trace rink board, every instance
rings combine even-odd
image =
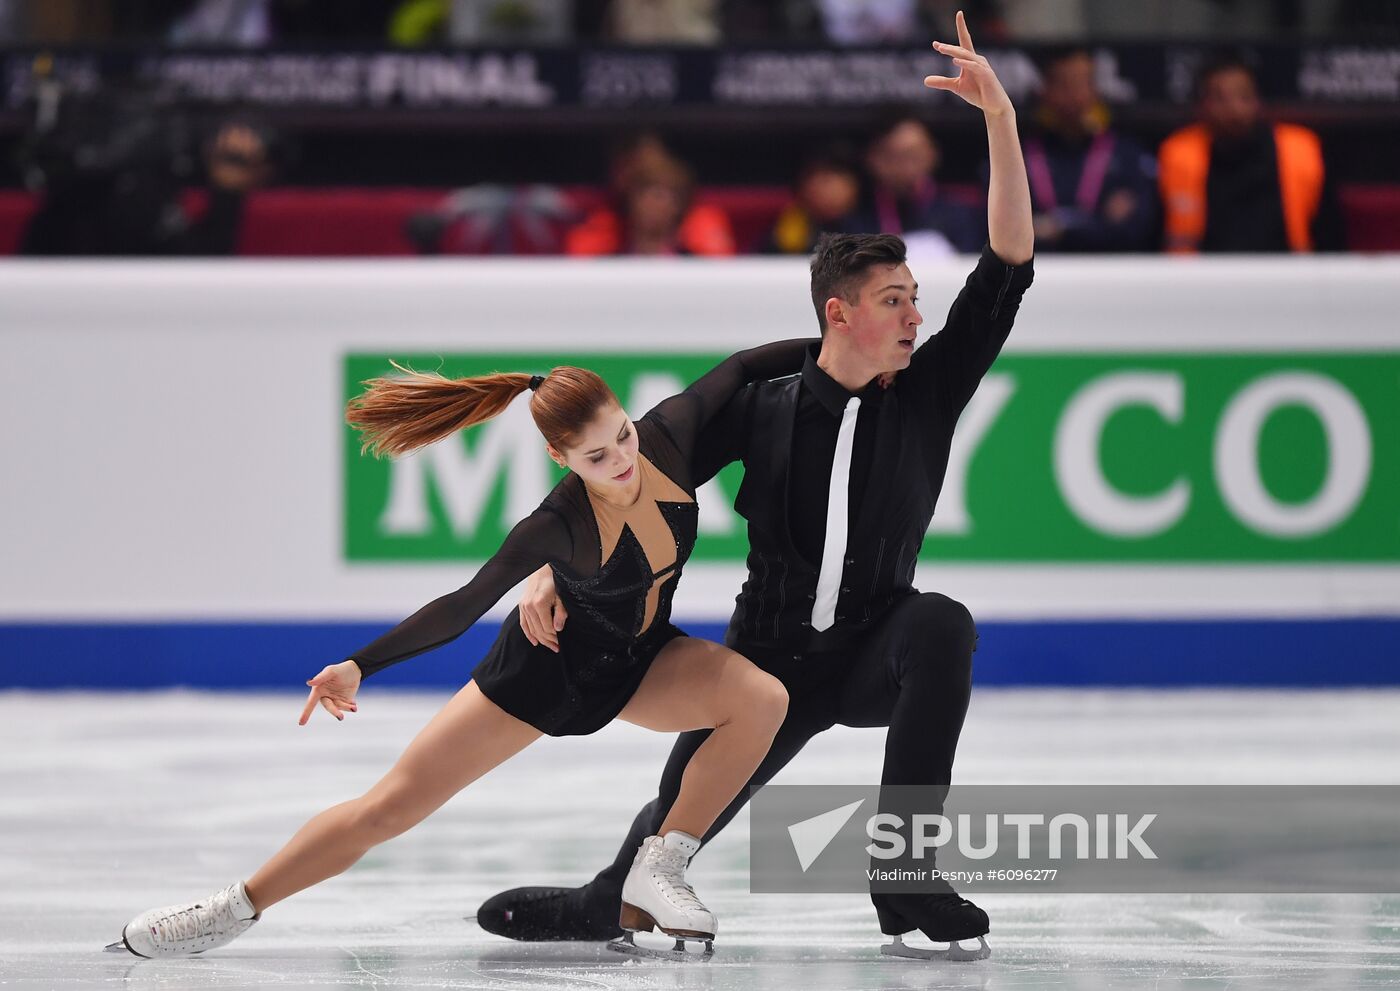
[[[600,367],[635,414],[731,350],[815,331],[803,262],[771,259],[732,262],[542,262],[12,263],[0,266],[0,351],[13,371],[0,395],[2,421],[24,426],[7,455],[0,542],[0,686],[283,686],[356,648],[429,600],[462,585],[556,477],[520,403],[488,427],[393,464],[362,459],[339,411],[362,377],[387,370],[390,357],[457,374],[501,366],[543,370],[565,358]],[[914,584],[966,602],[983,630],[976,676],[987,684],[1292,685],[1400,683],[1400,334],[1400,259],[1329,258],[1260,260],[1043,260],[1005,352],[966,411]],[[701,490],[701,540],[676,598],[675,619],[698,635],[718,636],[744,575],[744,530],[732,510],[738,468]],[[513,592],[457,644],[386,674],[384,683],[452,686],[463,681],[514,602]],[[966,276],[971,260],[913,260],[929,334]]]
[[[1400,643],[1400,619],[1342,619],[1305,621],[1084,621],[979,623],[979,647],[974,659],[974,682],[979,685],[1092,686],[1202,686],[1343,687],[1396,685],[1396,645]],[[385,625],[362,624],[260,623],[216,624],[161,623],[157,624],[33,624],[0,626],[0,655],[5,661],[0,687],[141,689],[181,686],[208,688],[292,688],[384,631]],[[500,626],[483,621],[452,644],[377,674],[369,685],[454,689],[467,681],[472,667],[492,643]],[[694,636],[723,639],[724,625],[696,623],[683,627]]]

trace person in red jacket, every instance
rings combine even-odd
[[[1159,149],[1159,180],[1164,212],[1165,249],[1171,252],[1304,252],[1342,248],[1340,217],[1328,178],[1320,140],[1314,132],[1300,125],[1266,122],[1253,70],[1241,59],[1227,58],[1208,63],[1197,79],[1197,97],[1200,120],[1170,135]]]
[[[734,255],[736,248],[729,217],[717,206],[692,203],[694,180],[691,171],[655,140],[641,141],[616,164],[613,182],[616,204],[598,208],[565,235],[565,254],[583,256],[612,255]]]

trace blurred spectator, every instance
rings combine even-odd
[[[573,0],[455,0],[451,0],[450,40],[455,43],[502,42],[556,43],[569,41],[572,35]]]
[[[1042,61],[1042,89],[1033,124],[1023,144],[1034,208],[1037,250],[1091,252],[1152,250],[1157,209],[1154,160],[1139,145],[1109,128],[1109,111],[1096,90],[1094,59],[1085,48],[1067,48],[1051,54]]]
[[[451,0],[402,0],[394,8],[390,17],[388,29],[389,42],[400,47],[417,47],[443,43],[447,37],[451,16]]]
[[[857,205],[859,198],[859,177],[851,154],[839,147],[820,151],[808,158],[799,171],[794,187],[794,200],[780,214],[762,250],[769,253],[810,254],[820,234],[841,231],[843,223]]]
[[[674,157],[656,138],[643,138],[615,159],[611,183],[616,205],[597,209],[565,236],[565,252],[571,255],[734,255],[734,238],[728,217],[715,206],[691,204],[694,182],[691,171]]]
[[[1086,0],[999,0],[1007,34],[1018,41],[1045,41],[1083,38],[1089,33]]]
[[[228,118],[201,147],[191,122],[149,92],[134,89],[110,91],[87,99],[49,97],[22,154],[24,171],[32,187],[43,191],[41,203],[24,234],[20,253],[35,255],[221,255],[234,253],[246,192],[266,182],[272,169],[268,132],[250,121]],[[207,208],[198,216],[187,215],[181,202],[184,189],[201,178],[191,164],[194,154],[202,156]]]
[[[867,147],[865,162],[869,175],[869,187],[861,205],[844,224],[849,233],[889,233],[903,235],[906,241],[927,251],[946,253],[979,251],[986,237],[985,213],[971,204],[954,199],[941,192],[934,178],[939,162],[939,150],[927,126],[918,118],[908,114],[892,117],[876,131]]]
[[[315,0],[184,0],[156,0],[143,4],[127,4],[134,7],[174,7],[169,16],[168,40],[173,44],[185,46],[218,45],[260,47],[275,43],[318,42],[371,42],[384,40],[391,5],[384,0],[337,0],[333,3]]]
[[[382,43],[385,39],[391,3],[384,0],[269,0],[273,37],[277,43]]]
[[[1166,249],[1173,252],[1261,252],[1335,250],[1342,247],[1340,214],[1328,180],[1320,140],[1314,132],[1299,125],[1265,122],[1254,71],[1241,59],[1229,58],[1212,62],[1198,75],[1196,91],[1200,121],[1171,134],[1159,149],[1160,187],[1165,216]]]
[[[1326,13],[1308,22],[1306,26],[1314,35],[1346,33],[1348,37],[1360,37],[1394,39],[1400,36],[1400,6],[1392,0],[1337,0],[1336,5],[1329,0],[1314,0],[1328,9]]]
[[[494,184],[481,184],[454,191],[433,209],[412,214],[405,223],[405,233],[420,253],[513,254],[559,254],[564,228],[578,219],[579,212],[561,190],[547,185],[507,186]]]
[[[265,46],[272,39],[271,0],[200,0],[187,11],[176,18],[169,31],[169,42],[178,46],[223,45],[253,47]]]
[[[23,12],[20,8],[19,0],[0,0],[0,44],[16,44],[27,40],[29,35],[27,23],[22,16]]]
[[[573,31],[573,0],[399,0],[389,19],[389,38],[395,45],[406,47],[451,43],[554,43],[570,41]]]
[[[1400,30],[1400,5],[1393,0],[1093,0],[0,0],[0,40],[18,44],[165,41],[178,44],[255,45],[305,42],[362,43],[390,40],[399,45],[487,42],[563,42],[573,38],[641,43],[747,43],[924,44],[932,38],[955,38],[952,17],[957,8],[965,10],[974,35],[991,43],[1083,40],[1220,38],[1274,40],[1301,38],[1394,38]]]
[[[1153,40],[1219,38],[1271,40],[1330,37],[1374,39],[1378,32],[1393,38],[1400,21],[1400,6],[1393,0],[1183,0],[1057,0],[998,0],[1006,11],[1008,28],[1016,39],[1070,37],[1070,27],[1080,37],[1090,37],[1102,42],[1133,38]]]
[[[37,41],[53,44],[90,43],[107,40],[113,28],[113,0],[0,0],[0,41],[25,44]]]
[[[790,44],[820,44],[824,37],[818,13],[808,0],[786,0],[786,2],[757,4],[741,2],[721,4],[722,32],[725,42],[733,44],[770,43],[774,39],[781,39]]]
[[[908,41],[918,33],[917,3],[913,0],[818,0],[827,36],[832,42],[842,45],[874,45]]]
[[[719,0],[612,0],[608,13],[610,38],[628,44],[715,44],[720,41]]]
[[[1004,32],[994,0],[792,0],[787,5],[789,25],[799,25],[802,19],[795,9],[811,4],[816,7],[827,40],[835,44],[856,46],[898,44],[926,45],[936,38],[956,39],[955,13],[963,9],[973,32],[980,37],[1001,38]]]

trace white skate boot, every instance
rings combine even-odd
[[[146,911],[137,916],[124,928],[121,941],[108,945],[107,949],[119,951],[124,948],[137,956],[149,958],[192,955],[227,944],[254,924],[258,918],[241,881],[197,903],[171,906]]]
[[[621,952],[668,959],[706,959],[712,954],[717,925],[715,917],[698,898],[684,876],[689,859],[699,849],[700,841],[693,836],[674,830],[664,835],[645,838],[624,881],[619,924],[624,931],[623,936],[611,942],[610,947]],[[650,932],[657,929],[676,940],[672,950],[651,950],[636,945],[633,933]],[[704,951],[699,954],[688,954],[685,945],[687,941],[704,943]]]

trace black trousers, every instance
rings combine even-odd
[[[881,784],[886,785],[947,785],[970,696],[972,661],[977,635],[971,615],[963,605],[937,592],[912,595],[898,603],[864,636],[840,652],[804,655],[799,661],[755,662],[783,681],[790,695],[788,713],[769,751],[745,787],[702,839],[707,842],[728,824],[750,798],[750,787],[764,785],[816,735],[836,724],[855,727],[888,726]],[[658,830],[678,794],[684,768],[711,730],[681,733],[663,769],[658,796],[640,810],[614,861],[590,882],[590,899],[615,904],[639,844]],[[742,654],[743,644],[730,645]]]

